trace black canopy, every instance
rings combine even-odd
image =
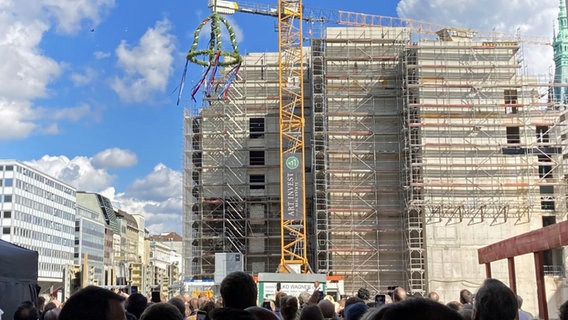
[[[2,319],[6,320],[11,320],[18,306],[24,301],[31,301],[37,304],[38,286],[37,288],[38,268],[38,253],[2,240],[0,240],[0,307],[3,311]]]

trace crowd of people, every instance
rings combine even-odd
[[[80,290],[74,294],[62,305],[52,301],[47,303],[41,298],[37,306],[30,302],[25,302],[20,305],[13,316],[13,320],[325,320],[382,320],[405,319],[430,320],[440,319],[455,320],[512,320],[517,318],[521,320],[535,319],[532,315],[522,309],[522,298],[500,281],[495,279],[486,279],[475,294],[466,289],[460,291],[456,300],[443,303],[436,292],[430,292],[425,298],[408,295],[405,289],[398,287],[388,294],[379,294],[371,298],[368,290],[361,288],[355,296],[336,300],[332,297],[322,295],[319,291],[319,283],[314,283],[314,292],[304,292],[298,296],[290,295],[278,290],[274,295],[274,299],[267,299],[261,306],[257,305],[257,286],[254,280],[249,274],[242,272],[233,272],[226,276],[220,286],[220,298],[215,300],[203,295],[193,298],[186,294],[164,301],[160,299],[149,299],[138,292],[130,295],[94,286],[89,286]],[[568,320],[568,301],[560,306],[559,315],[561,320]]]

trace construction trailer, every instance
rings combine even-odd
[[[419,295],[434,290],[446,301],[457,299],[460,289],[476,290],[484,277],[484,270],[477,264],[475,250],[490,243],[565,219],[565,197],[566,187],[563,159],[566,148],[565,105],[555,99],[550,78],[528,76],[522,72],[522,43],[515,39],[479,39],[470,31],[450,28],[441,30],[435,38],[415,34],[409,29],[397,27],[334,27],[327,29],[304,50],[305,67],[306,193],[310,263],[314,272],[344,276],[346,294],[353,294],[362,286],[375,293],[388,291],[391,286],[402,286]],[[215,95],[203,97],[204,108],[186,110],[184,121],[184,225],[186,276],[213,277],[215,252],[239,252],[243,254],[245,271],[256,273],[277,271],[280,258],[280,228],[277,53],[252,53],[247,55],[226,100],[218,100]],[[532,297],[533,277],[520,274],[518,289],[529,309],[537,303]],[[551,252],[545,262],[553,276],[564,278],[562,253]],[[493,268],[493,276],[506,280],[507,265]],[[517,263],[529,273],[535,270],[533,263],[520,258]],[[557,281],[551,292],[562,292],[562,281]]]

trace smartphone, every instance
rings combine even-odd
[[[207,317],[207,313],[204,311],[197,311],[197,314],[196,319],[199,320],[205,320]]]
[[[376,306],[379,306],[385,304],[386,300],[386,298],[384,294],[378,294],[375,296],[375,300]]]
[[[262,307],[269,310],[272,310],[271,306],[270,301],[265,301],[262,303]]]

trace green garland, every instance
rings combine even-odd
[[[236,37],[233,29],[228,22],[228,21],[215,12],[215,8],[214,11],[212,15],[207,18],[199,25],[194,33],[194,41],[187,55],[186,59],[194,63],[204,66],[210,66],[215,62],[215,57],[218,53],[222,59],[218,60],[217,66],[230,66],[237,65],[242,62],[242,58],[238,51]],[[211,36],[208,49],[197,50],[201,29],[210,21],[211,23]],[[224,25],[228,32],[232,46],[233,52],[223,51],[223,48],[221,40],[221,23]]]

